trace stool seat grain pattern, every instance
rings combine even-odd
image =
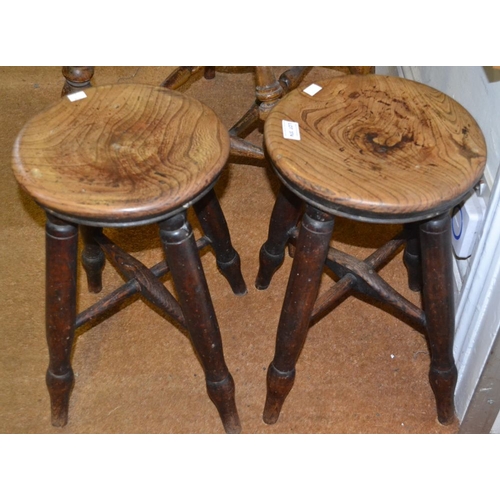
[[[322,89],[311,97],[303,88],[293,91],[274,108],[265,123],[265,142],[267,150],[282,181],[298,195],[304,194],[310,202],[327,211],[362,220],[375,221],[380,218],[384,221],[407,222],[437,215],[436,208],[441,212],[457,205],[481,177],[485,163],[486,149],[484,139],[473,117],[457,102],[440,92],[426,85],[400,78],[376,75],[352,75],[316,82]],[[282,120],[299,123],[300,141],[284,138]]]
[[[123,84],[98,87],[85,89],[85,98],[72,102],[67,96],[28,122],[18,137],[13,152],[14,172],[20,184],[46,209],[85,220],[106,220],[108,225],[155,218],[188,204],[213,185],[225,163],[229,153],[229,137],[214,112],[198,101],[175,91],[152,86]]]

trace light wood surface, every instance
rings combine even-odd
[[[228,133],[213,111],[198,101],[177,92],[157,87],[141,85],[112,85],[85,89],[85,98],[72,102],[66,97],[29,121],[17,138],[13,154],[13,167],[17,180],[40,204],[56,212],[84,219],[121,222],[141,220],[159,216],[194,200],[197,195],[207,190],[217,178],[229,155],[229,138]]]
[[[458,103],[440,92],[425,85],[399,78],[376,75],[354,76],[340,77],[316,83],[323,88],[313,96],[308,95],[302,87],[290,93],[271,112],[265,124],[265,144],[278,172],[287,185],[295,192],[317,201],[322,208],[354,218],[407,220],[433,216],[457,204],[480,179],[485,165],[486,149],[483,135],[472,116]],[[284,139],[282,127],[283,120],[299,123],[300,140]]]

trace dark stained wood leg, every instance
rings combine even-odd
[[[214,190],[212,190],[194,205],[195,212],[205,235],[208,238],[216,256],[217,266],[229,283],[233,291],[237,295],[245,295],[248,291],[241,272],[241,265],[239,255],[232,245],[229,231],[226,220],[221,207]]]
[[[451,222],[450,214],[447,213],[429,221],[422,223],[420,228],[423,280],[423,301],[427,324],[427,333],[431,358],[429,377],[431,386],[435,394],[439,423],[448,424],[452,422],[455,416],[454,403],[454,393],[457,377],[457,372],[453,355],[453,344],[455,325],[455,314],[452,263]]]
[[[405,236],[408,238],[403,256],[403,261],[407,269],[408,275],[408,282],[409,288],[413,291],[418,292],[422,290],[422,279],[421,262],[420,247],[418,223],[405,224]]]
[[[62,96],[63,96],[82,90],[91,86],[91,80],[94,74],[95,67],[91,66],[73,67],[66,66],[62,68],[62,73],[65,79],[65,83],[62,90]]]
[[[94,238],[102,233],[102,228],[86,226],[82,226],[80,227],[82,238],[84,243],[84,247],[81,258],[87,277],[88,289],[90,293],[99,293],[102,289],[102,273],[106,259],[104,253]]]
[[[204,70],[204,78],[208,80],[213,79],[215,78],[216,72],[216,67],[207,66]]]
[[[302,206],[302,202],[296,196],[283,186],[281,186],[271,216],[267,241],[262,245],[259,256],[260,265],[255,285],[257,289],[262,290],[268,288],[273,275],[282,263],[284,259],[285,249],[291,235],[292,231],[296,226],[300,216]]]
[[[76,312],[77,245],[78,241],[78,226],[64,222],[48,214],[46,225],[46,331],[49,354],[49,365],[46,375],[46,381],[50,397],[52,425],[57,426],[63,426],[67,423],[70,392],[74,382],[74,376],[70,360],[74,336]]]
[[[165,251],[167,263],[170,269],[174,284],[185,319],[186,326],[205,373],[207,389],[210,398],[217,408],[226,433],[241,433],[241,426],[235,403],[235,389],[233,379],[226,365],[223,354],[222,341],[215,313],[192,230],[183,212],[159,223],[160,229],[160,235]]]
[[[278,420],[281,409],[285,399],[293,385],[295,377],[295,366],[307,336],[312,311],[317,297],[324,265],[327,255],[334,224],[334,220],[332,216],[312,207],[308,207],[303,217],[296,248],[296,254],[293,262],[277,332],[275,356],[269,367],[267,375],[267,396],[263,416],[264,423],[273,424]]]

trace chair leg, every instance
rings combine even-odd
[[[259,104],[259,117],[264,122],[272,108],[280,101],[284,94],[283,88],[274,73],[274,69],[269,66],[262,66],[260,67],[255,67],[255,72],[256,86],[255,91],[256,99]]]
[[[93,78],[95,67],[91,66],[66,66],[62,68],[62,73],[65,79],[65,81],[61,95],[64,96],[90,87],[92,78]]]
[[[214,190],[212,190],[194,205],[195,212],[205,235],[210,241],[213,249],[216,255],[217,266],[229,283],[233,291],[237,295],[245,295],[248,291],[241,272],[241,265],[239,255],[232,245],[229,231],[226,220]]]
[[[216,67],[211,66],[207,66],[204,70],[204,78],[208,80],[213,79],[215,78],[216,72]]]
[[[296,196],[282,185],[278,194],[271,216],[267,241],[262,245],[259,256],[260,265],[255,285],[257,289],[262,290],[267,289],[274,274],[283,262],[286,248],[291,232],[296,226],[300,216],[302,206],[302,202]]]
[[[334,223],[333,216],[309,206],[304,216],[297,241],[295,258],[293,262],[277,332],[275,356],[269,367],[267,375],[267,395],[263,417],[264,422],[271,424],[277,422],[284,401],[293,386],[295,375],[295,366],[307,336],[312,310],[317,297],[324,265],[327,256]]]
[[[167,260],[192,342],[204,369],[208,394],[219,412],[226,433],[238,433],[242,430],[235,403],[235,391],[234,382],[224,360],[221,337],[215,313],[192,230],[183,212],[159,223],[160,229],[160,235],[164,248]]]
[[[102,289],[102,273],[106,259],[104,253],[99,245],[95,242],[95,236],[102,234],[102,228],[97,227],[81,226],[80,229],[84,244],[84,248],[81,256],[82,264],[87,276],[88,290],[92,293],[99,293]]]
[[[452,264],[451,225],[451,215],[447,213],[429,221],[423,222],[420,226],[420,235],[422,259],[423,283],[423,300],[426,317],[428,339],[431,358],[429,377],[430,383],[435,395],[439,422],[443,424],[450,424],[454,419],[455,414],[454,405],[454,393],[457,377],[457,372],[453,355],[453,344],[455,325],[455,313]]]
[[[62,221],[48,214],[46,225],[46,330],[49,353],[49,365],[46,375],[46,380],[51,402],[51,408],[52,426],[63,426],[67,423],[70,393],[74,382],[74,376],[71,364],[71,354],[74,338],[76,311],[77,246],[78,242],[78,226]]]
[[[420,292],[422,289],[422,280],[421,261],[418,223],[413,223],[405,225],[405,229],[407,237],[407,241],[403,257],[403,261],[407,269],[408,275],[408,285],[411,291]]]

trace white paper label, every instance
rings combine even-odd
[[[313,84],[304,89],[304,92],[311,96],[313,96],[321,90],[323,88],[318,85],[313,83]]]
[[[293,122],[284,120],[282,120],[283,135],[285,139],[300,140],[300,134],[299,125],[297,122]]]
[[[72,102],[83,99],[87,97],[84,91],[78,91],[78,92],[71,94],[67,95],[68,99]]]

